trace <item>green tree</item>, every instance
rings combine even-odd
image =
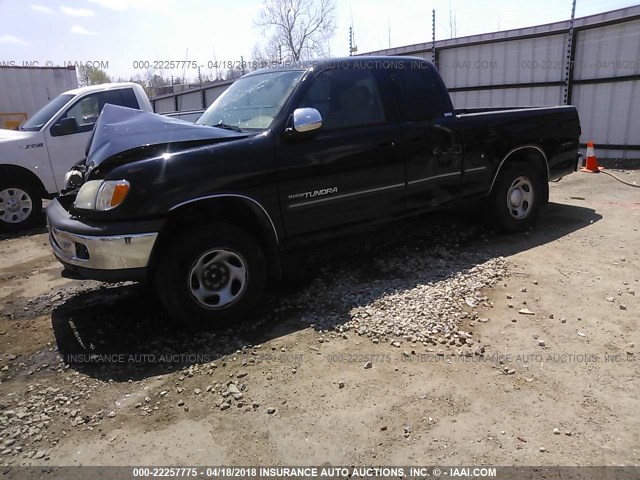
[[[111,82],[110,78],[105,71],[91,65],[82,64],[78,66],[77,74],[79,86],[83,86],[94,85]]]

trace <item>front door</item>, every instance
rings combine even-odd
[[[278,171],[280,203],[286,231],[291,236],[381,218],[404,209],[405,169],[403,160],[397,149],[398,129],[387,121],[386,107],[383,103],[376,71],[347,68],[335,68],[322,71],[313,80],[303,98],[295,107],[313,107],[322,114],[323,125],[314,137],[304,141],[279,143],[276,152]]]

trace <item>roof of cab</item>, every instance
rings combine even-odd
[[[66,94],[70,94],[75,95],[107,90],[123,88],[135,86],[140,86],[133,82],[120,82],[118,83],[107,83],[95,85],[81,87],[71,90],[64,92]]]
[[[305,60],[294,62],[283,62],[282,64],[271,66],[253,71],[244,76],[250,76],[278,70],[301,70],[322,69],[335,66],[345,66],[365,62],[379,62],[380,67],[384,67],[384,62],[412,62],[419,61],[431,64],[431,62],[421,57],[413,56],[352,56],[348,57],[343,57]],[[371,67],[376,67],[379,65],[374,64]]]

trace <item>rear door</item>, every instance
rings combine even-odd
[[[352,65],[347,68],[339,67],[324,70],[313,79],[295,108],[304,107],[316,108],[323,116],[323,125],[313,138],[302,141],[284,141],[275,148],[278,168],[280,202],[287,235],[297,235],[388,216],[403,209],[405,181],[404,162],[396,147],[399,139],[397,127],[388,121],[385,93],[379,81],[381,72],[373,69],[355,69]]]
[[[445,87],[432,65],[426,62],[411,62],[404,64],[404,68],[396,68],[387,70],[388,77],[398,109],[397,115],[402,129],[402,152],[406,159],[406,170],[407,188],[406,193],[407,207],[411,209],[432,208],[457,198],[460,194],[462,162],[462,148],[455,131],[451,128],[453,124],[452,107]]]

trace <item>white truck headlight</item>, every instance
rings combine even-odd
[[[106,181],[98,180],[94,180],[85,183],[80,189],[74,203],[74,207],[79,209],[103,211],[107,211],[115,208],[123,202],[127,195],[130,187],[129,182],[125,180],[110,180]]]

